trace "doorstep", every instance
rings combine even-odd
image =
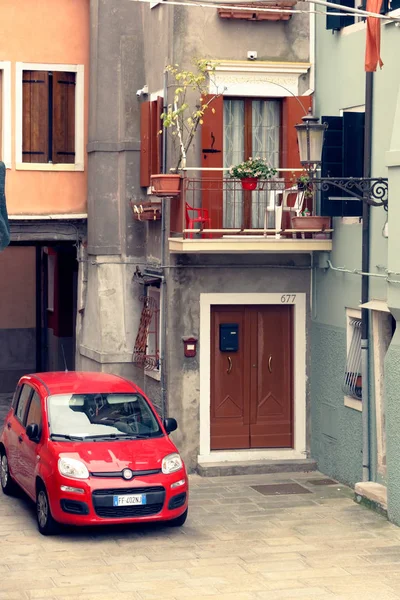
[[[384,485],[373,482],[360,482],[355,484],[355,501],[358,503],[363,504],[387,516],[387,489]]]
[[[239,462],[228,461],[220,462],[199,462],[196,470],[199,475],[203,477],[213,477],[235,475],[267,474],[293,472],[308,472],[317,470],[317,462],[312,459],[289,459],[287,460],[262,460],[256,461],[252,460]]]

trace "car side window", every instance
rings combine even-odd
[[[26,419],[26,425],[37,424],[40,432],[41,428],[42,420],[42,415],[40,399],[39,394],[35,391],[33,394],[29,407],[28,411],[28,415]]]
[[[18,402],[15,415],[18,420],[24,425],[24,419],[26,412],[27,405],[33,390],[28,384],[24,384],[20,393]]]
[[[17,405],[21,390],[22,389],[20,385],[18,385],[14,393],[12,401],[12,405],[11,405],[15,412],[15,410]]]

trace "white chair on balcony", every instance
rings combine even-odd
[[[277,194],[282,195],[282,200],[280,204],[275,201],[275,229],[277,230],[275,236],[278,240],[281,237],[280,232],[282,229],[282,221],[283,211],[291,213],[295,213],[296,216],[300,216],[303,210],[305,197],[305,192],[298,190],[297,186],[292,187],[281,191],[274,192]],[[292,194],[296,194],[296,199],[293,206],[288,206],[288,197]]]

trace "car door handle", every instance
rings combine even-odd
[[[23,441],[23,436],[21,435],[19,435],[18,438],[19,443],[22,443]]]
[[[7,424],[7,428],[10,429],[11,429],[11,424],[9,421]]]

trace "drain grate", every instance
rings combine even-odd
[[[310,484],[314,486],[322,486],[327,485],[325,486],[332,485],[339,485],[337,481],[336,481],[332,479],[326,478],[324,479],[319,479],[311,480],[307,481],[307,484]]]
[[[263,485],[251,486],[254,490],[265,496],[273,495],[274,496],[285,495],[308,494],[312,492],[304,487],[296,483],[288,483],[286,484],[281,484]]]

